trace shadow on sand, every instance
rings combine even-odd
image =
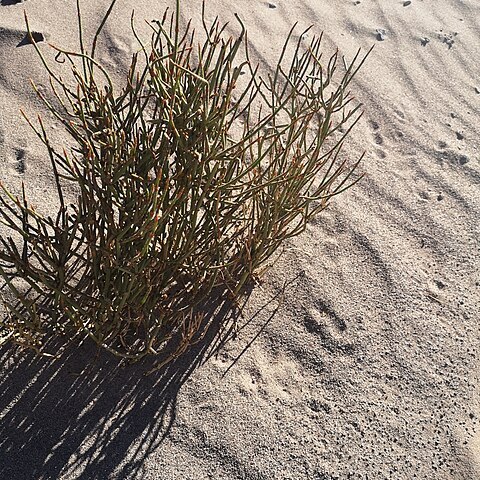
[[[217,350],[228,334],[221,326],[230,325],[239,312],[232,310],[230,301],[220,299],[211,304],[213,322],[205,337],[185,354],[162,369],[147,376],[143,375],[155,365],[152,359],[123,367],[117,359],[97,348],[89,342],[69,347],[59,359],[37,357],[29,352],[18,352],[12,347],[0,348],[0,479],[22,480],[63,478],[67,476],[79,479],[136,478],[146,457],[160,445],[167,435],[175,419],[176,401],[179,390],[194,370]]]

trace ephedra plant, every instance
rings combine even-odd
[[[224,25],[203,23],[202,41],[197,41],[189,24],[182,28],[178,10],[150,24],[152,36],[146,46],[131,27],[141,47],[134,55],[123,86],[117,86],[95,56],[97,40],[114,5],[113,1],[88,50],[82,34],[79,3],[80,49],[76,53],[53,47],[72,68],[69,82],[57,75],[35,42],[31,39],[49,74],[53,97],[36,92],[68,134],[70,149],[55,146],[50,139],[41,120],[28,121],[46,148],[58,195],[58,210],[51,215],[40,214],[29,202],[24,192],[18,198],[2,185],[0,219],[11,235],[0,237],[0,272],[7,287],[2,299],[7,313],[0,321],[0,338],[42,352],[45,338],[60,334],[71,338],[85,335],[115,355],[133,360],[162,352],[175,341],[166,361],[176,357],[204,333],[209,324],[202,314],[202,306],[214,289],[222,288],[234,300],[285,241],[304,232],[307,222],[327,207],[329,200],[359,180],[355,170],[359,160],[349,162],[342,156],[342,145],[361,114],[347,89],[365,58],[358,53],[349,64],[336,53],[325,59],[321,52],[322,36],[305,40],[306,35],[296,36],[294,28],[288,35],[277,65],[262,75],[250,59],[245,28],[238,17],[240,33],[237,38],[227,38]],[[74,202],[66,200],[72,191],[76,192]]]

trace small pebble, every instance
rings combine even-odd
[[[274,3],[268,3],[268,7],[271,9],[273,9],[277,8],[277,5]]]
[[[423,37],[421,40],[421,42],[422,46],[426,46],[430,41],[431,40],[427,37]]]
[[[462,140],[464,139],[464,135],[461,132],[457,131],[456,134],[456,136],[458,140]]]
[[[405,1],[403,3],[404,8],[405,7],[411,5],[412,2],[409,0]]]
[[[480,94],[480,88],[479,87],[475,87],[474,89],[477,94]]]

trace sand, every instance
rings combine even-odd
[[[480,478],[480,389],[479,385],[480,227],[480,65],[480,7],[477,0],[371,0],[225,1],[207,1],[207,17],[231,21],[231,32],[238,32],[233,15],[236,11],[247,25],[255,61],[272,64],[291,25],[298,20],[299,31],[313,23],[315,32],[325,31],[325,52],[337,48],[350,59],[358,48],[376,47],[351,87],[366,112],[349,141],[348,152],[353,157],[366,150],[362,169],[367,175],[357,186],[337,198],[303,235],[294,240],[248,299],[241,322],[250,322],[218,355],[208,356],[208,343],[200,345],[165,371],[144,378],[145,365],[121,367],[86,343],[71,349],[57,362],[4,348],[0,351],[0,478],[8,480],[33,479],[438,479],[474,480]],[[46,154],[18,112],[43,113],[51,122],[50,135],[61,140],[62,134],[31,92],[30,77],[45,87],[47,78],[31,45],[25,44],[24,8],[28,13],[33,29],[55,44],[77,49],[74,3],[61,0],[0,1],[0,179],[16,192],[24,180],[31,200],[49,210],[55,197]],[[138,20],[158,18],[167,3],[150,0],[119,0],[102,38],[100,57],[119,79],[135,46],[128,27],[131,10],[135,7]],[[106,8],[107,1],[82,0],[86,35],[91,37]],[[182,17],[199,19],[199,2],[184,2]]]

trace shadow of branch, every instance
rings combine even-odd
[[[31,352],[8,346],[0,347],[0,390],[0,478],[22,479],[47,478],[56,479],[70,474],[78,478],[107,478],[115,471],[115,478],[136,478],[146,457],[158,447],[169,433],[176,416],[176,404],[179,390],[195,369],[201,365],[207,351],[211,354],[226,342],[224,337],[232,330],[225,326],[235,322],[238,310],[234,308],[224,291],[218,294],[207,307],[206,312],[212,320],[205,336],[184,354],[151,375],[144,376],[159,360],[151,357],[127,367],[115,357],[99,349],[88,340],[67,347],[60,358],[37,357]],[[51,340],[48,351],[58,351],[62,346],[59,340]]]
[[[242,304],[234,304],[226,291],[218,291],[203,308],[209,327],[205,335],[184,354],[150,375],[146,375],[159,360],[153,357],[129,365],[97,347],[89,340],[69,345],[59,358],[40,357],[31,352],[8,346],[0,348],[0,478],[25,479],[55,479],[73,476],[80,479],[105,478],[141,478],[143,463],[162,443],[169,434],[176,418],[177,397],[181,388],[195,370],[221,350],[237,333],[250,326],[254,334],[224,373],[224,378],[269,324],[282,304],[286,288],[302,276],[303,272],[280,287],[278,293],[247,315],[244,310],[252,291],[251,287],[244,292]],[[53,352],[64,347],[57,338],[49,342],[48,350]],[[274,310],[268,310],[272,303],[276,303]]]

